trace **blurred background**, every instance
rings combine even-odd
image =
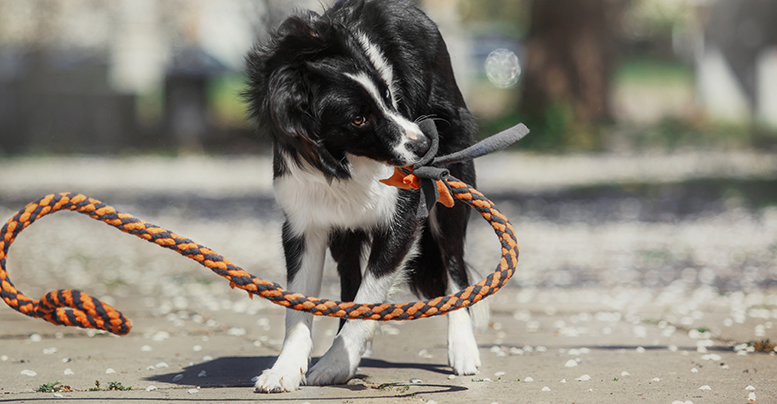
[[[522,149],[545,151],[624,152],[651,149],[671,150],[687,147],[772,150],[777,142],[777,28],[771,23],[777,15],[777,3],[766,0],[640,0],[543,1],[517,0],[452,1],[428,0],[418,2],[440,26],[451,51],[457,76],[470,106],[479,119],[484,136],[521,121],[527,123],[535,133],[520,144]],[[177,153],[260,153],[267,150],[262,138],[254,136],[239,94],[243,86],[243,54],[295,7],[321,11],[327,2],[264,0],[188,1],[164,0],[77,0],[65,2],[1,0],[0,5],[0,155]]]
[[[479,123],[482,138],[523,121],[533,132],[510,150],[477,160],[479,186],[517,225],[522,252],[520,268],[511,284],[529,291],[539,288],[605,287],[614,295],[638,296],[626,289],[672,287],[690,296],[701,287],[706,298],[721,293],[760,293],[777,285],[777,23],[777,2],[768,0],[425,0],[416,2],[437,22],[447,42],[460,86]],[[255,274],[278,280],[285,278],[279,242],[281,217],[273,205],[268,140],[253,130],[239,93],[244,89],[243,55],[296,7],[322,11],[330,1],[242,0],[0,0],[0,213],[9,216],[27,202],[51,192],[69,190],[87,193],[212,247]],[[126,249],[127,237],[79,217],[55,218],[13,254],[23,290],[62,287],[59,282],[115,296],[144,295],[191,296],[205,284],[229,294],[226,283],[181,258],[146,245]],[[500,254],[489,227],[474,219],[468,260],[482,272],[488,272]],[[777,296],[749,299],[744,306],[777,309]],[[144,276],[155,281],[138,286]]]

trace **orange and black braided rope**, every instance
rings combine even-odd
[[[438,186],[441,190],[448,189],[451,196],[469,205],[491,224],[501,244],[502,257],[495,271],[479,282],[451,295],[441,296],[427,301],[398,304],[362,304],[320,299],[285,290],[277,283],[255,277],[212,250],[160,227],[143,221],[92,198],[72,193],[51,194],[29,204],[10,219],[0,231],[0,297],[12,308],[30,317],[41,318],[54,324],[106,330],[117,335],[127,334],[131,327],[130,321],[114,308],[85,293],[74,290],[60,290],[49,292],[39,300],[29,298],[16,289],[8,276],[6,261],[11,244],[22,230],[41,217],[62,210],[76,211],[108,224],[120,230],[172,250],[201,264],[230,281],[230,285],[262,297],[284,307],[317,315],[350,319],[389,320],[409,320],[439,315],[474,304],[502,288],[513,274],[517,264],[519,251],[512,225],[483,194],[452,176],[446,175]]]

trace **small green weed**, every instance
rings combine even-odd
[[[127,391],[132,389],[132,387],[128,386],[127,387],[123,386],[120,382],[113,381],[108,383],[108,387],[104,389],[101,388],[99,380],[95,380],[95,387],[89,388],[88,391]]]
[[[109,382],[108,389],[106,390],[113,391],[115,390],[120,391],[127,391],[132,389],[131,385],[126,387],[119,382]]]
[[[39,393],[51,393],[57,391],[57,387],[59,386],[59,381],[58,381],[51,383],[41,384],[36,391]]]

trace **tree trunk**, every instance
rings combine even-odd
[[[610,119],[609,102],[609,85],[616,51],[615,30],[625,0],[534,0],[531,4],[530,28],[526,39],[526,63],[524,71],[521,109],[529,118],[545,120],[550,108],[559,107],[571,111],[576,124],[585,125],[606,122]]]

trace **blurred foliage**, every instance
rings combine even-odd
[[[697,113],[668,115],[651,124],[624,123],[587,124],[576,121],[572,107],[562,102],[555,102],[541,116],[533,116],[521,113],[512,107],[508,113],[492,118],[480,118],[479,123],[481,138],[486,137],[519,123],[525,123],[532,133],[513,147],[517,149],[547,152],[597,152],[611,150],[615,142],[633,151],[650,150],[670,151],[687,148],[716,149],[738,149],[751,148],[765,150],[777,150],[777,130],[753,123],[732,123],[720,122]],[[619,64],[612,78],[613,88],[648,88],[694,87],[694,69],[692,65],[680,62],[643,58],[630,58]],[[502,91],[520,92],[520,87]]]
[[[647,127],[634,129],[634,132],[628,135],[634,149],[639,150],[649,149],[674,150],[685,148],[734,149],[753,148],[767,150],[777,148],[777,131],[755,124],[735,124],[715,122],[705,119],[685,119],[674,117],[667,117],[656,124]]]
[[[655,124],[640,126],[603,126],[582,124],[574,120],[571,108],[558,104],[549,108],[544,116],[540,117],[523,116],[516,112],[496,118],[479,122],[481,139],[519,123],[525,123],[532,133],[512,147],[519,150],[527,150],[545,152],[600,152],[610,150],[612,137],[621,137],[617,143],[626,145],[630,151],[644,151],[649,150],[672,151],[691,148],[720,150],[735,149],[755,149],[771,151],[777,150],[777,131],[760,125],[721,123],[702,118],[695,119],[691,118],[667,117]]]
[[[684,63],[672,60],[671,61],[648,58],[635,57],[623,60],[616,68],[612,80],[613,85],[659,85],[663,86],[694,85],[694,66],[688,63]]]
[[[463,23],[481,22],[496,23],[508,23],[515,29],[521,32],[525,32],[529,24],[528,1],[524,0],[515,0],[511,1],[497,0],[460,0],[458,3],[459,12]]]
[[[547,108],[544,115],[538,116],[528,115],[515,112],[492,119],[479,121],[480,135],[484,138],[519,123],[524,123],[531,131],[530,135],[526,137],[513,147],[522,150],[529,150],[547,152],[592,151],[601,151],[603,147],[603,132],[595,125],[577,122],[574,118],[574,112],[568,104],[558,102]]]
[[[247,114],[247,109],[246,104],[241,95],[245,90],[247,85],[245,75],[240,72],[221,76],[209,81],[206,89],[208,101],[217,124],[220,126],[230,128],[245,128],[250,126]]]
[[[628,6],[625,11],[622,23],[624,34],[631,37],[672,36],[672,30],[679,25],[686,23],[693,7],[688,2],[673,0],[629,0]]]

